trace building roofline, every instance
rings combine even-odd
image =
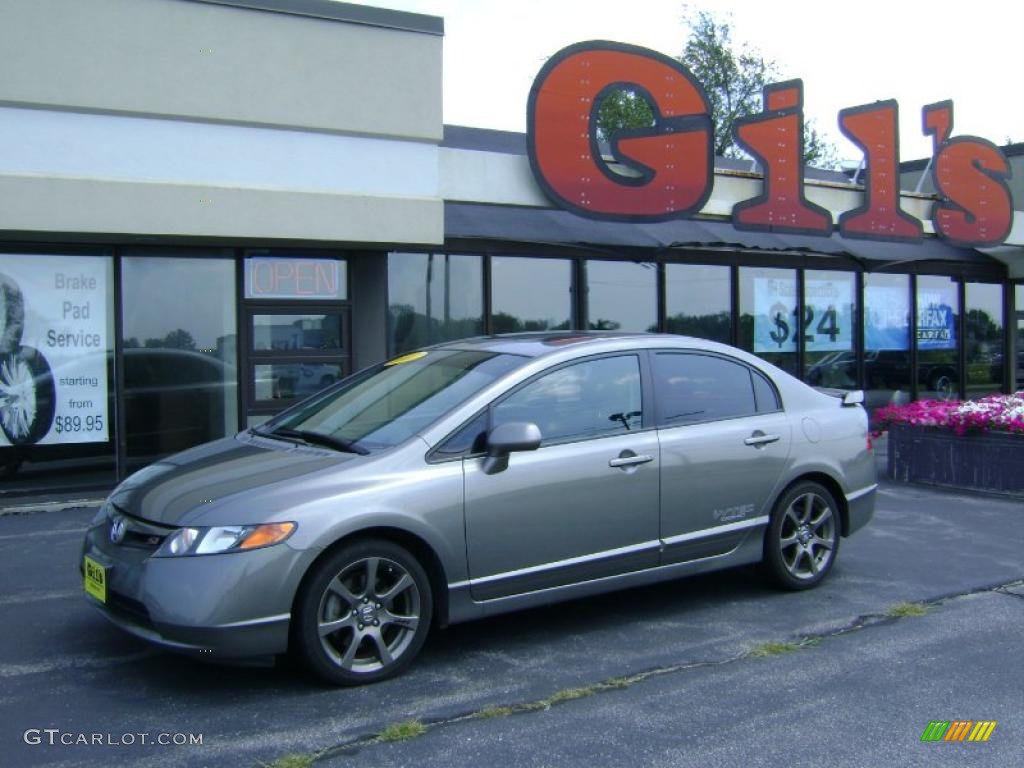
[[[354,4],[332,0],[186,0],[192,2],[235,7],[245,9],[294,15],[440,36],[444,36],[444,21],[442,17]]]
[[[443,128],[443,139],[440,146],[446,148],[480,151],[527,156],[527,138],[525,133],[485,128],[445,124]],[[750,160],[716,156],[714,160],[715,171],[732,171],[758,173],[763,172],[760,166]],[[849,185],[850,179],[841,172],[807,166],[805,170],[805,180],[827,181]]]
[[[921,158],[900,163],[900,172],[907,172],[923,170],[928,166],[929,158]],[[1019,142],[999,146],[999,148],[1005,156],[1012,157],[1020,155],[1024,155],[1024,142]]]

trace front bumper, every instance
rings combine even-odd
[[[167,649],[211,659],[233,659],[282,653],[287,651],[291,606],[300,581],[316,552],[295,550],[286,543],[256,550],[212,555],[158,558],[146,549],[114,544],[108,540],[109,523],[104,521],[88,530],[81,552],[107,567],[107,603],[103,603],[88,594],[85,598],[116,625],[138,637]]]

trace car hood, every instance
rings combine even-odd
[[[363,457],[242,434],[206,444],[160,460],[132,475],[114,490],[109,501],[127,513],[149,521],[170,525],[188,525],[245,493],[272,486],[301,477],[337,468]]]

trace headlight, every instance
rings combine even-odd
[[[191,527],[179,529],[167,537],[154,555],[160,557],[170,557],[188,555],[201,555],[246,550],[264,547],[282,542],[290,536],[296,528],[296,524],[291,522],[244,526],[223,526],[203,528]]]

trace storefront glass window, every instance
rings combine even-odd
[[[666,295],[666,332],[697,337],[727,343],[731,342],[731,292],[729,267],[686,264],[666,264],[665,269]]]
[[[797,376],[797,345],[799,338],[796,271],[792,269],[741,267],[739,271],[740,289],[739,346]]]
[[[252,347],[254,351],[314,351],[335,352],[342,351],[342,319],[340,313],[319,313],[315,314],[255,314],[253,318],[252,335]]]
[[[585,327],[592,330],[610,330],[630,332],[658,331],[657,306],[657,270],[655,264],[614,261],[587,260],[585,264],[588,315]]]
[[[965,288],[966,397],[975,398],[1001,391],[1003,386],[1005,346],[1003,322],[1003,287],[999,284],[967,282]]]
[[[814,386],[848,389],[859,388],[856,361],[856,346],[855,307],[856,301],[855,274],[847,272],[816,270],[805,270],[803,312],[804,380]]]
[[[1014,286],[1015,296],[1016,336],[1013,352],[1016,363],[1015,386],[1015,391],[1024,391],[1024,284],[1018,284]]]
[[[491,258],[491,283],[492,325],[494,333],[504,333],[572,329],[572,262],[564,259],[548,259],[496,256]]]
[[[0,253],[0,477],[4,493],[78,486],[109,486],[114,482],[113,365],[113,280],[112,259],[106,256]]]
[[[235,301],[235,261],[230,258],[192,258],[166,255],[156,256],[126,255],[122,260],[124,376],[124,399],[128,468],[135,468],[168,454],[230,434],[237,430],[237,339]]]
[[[388,262],[389,313],[390,317],[389,344],[391,354],[405,352],[423,346],[448,340],[483,334],[483,287],[482,258],[478,256],[416,253],[391,253]]]
[[[910,402],[912,381],[910,363],[911,303],[910,276],[901,274],[865,273],[864,278],[864,366],[867,410],[872,414],[876,408],[892,403],[899,404]]]
[[[917,277],[917,317],[916,332],[918,352],[918,376],[919,398],[946,400],[959,397],[960,383],[958,372],[957,333],[959,309],[958,287],[954,278],[942,276],[922,276]]]

